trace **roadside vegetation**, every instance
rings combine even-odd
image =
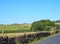
[[[1,38],[4,39],[4,38],[7,39],[6,36],[8,36],[8,40],[9,39],[13,40],[9,42],[13,42],[12,41],[15,43],[9,43],[12,44],[21,44],[19,43],[24,44],[28,44],[33,43],[33,42],[41,39],[42,38],[47,37],[54,34],[59,32],[60,30],[60,25],[57,24],[56,21],[52,21],[47,19],[48,20],[44,20],[36,21],[31,24],[24,24],[26,23],[22,24],[18,24],[4,25],[0,25],[0,32],[0,36],[5,36]],[[2,32],[3,31],[4,31],[4,35],[1,34]],[[3,40],[2,39],[2,41],[3,41]]]

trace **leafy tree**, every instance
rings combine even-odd
[[[49,20],[39,20],[41,21],[36,21],[32,23],[31,29],[34,31],[40,31],[45,30],[46,31],[50,30],[50,27],[55,25],[55,23]]]

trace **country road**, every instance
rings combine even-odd
[[[57,34],[51,37],[49,37],[45,39],[39,41],[35,44],[60,44],[60,33],[58,34]]]

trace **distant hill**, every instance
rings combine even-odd
[[[18,24],[15,26],[17,26],[21,28],[30,28],[31,26],[31,24]]]
[[[10,24],[6,25],[8,24],[3,25],[9,27],[10,26],[11,28],[11,26],[23,28],[26,27],[24,28],[31,27],[31,24],[26,24],[28,23],[24,24]],[[4,26],[0,24],[0,27]]]
[[[27,24],[23,23],[25,24],[7,24],[9,25],[5,24],[4,27],[4,28],[2,27],[4,26],[0,24],[0,33],[3,31],[1,30],[4,29],[4,31],[8,33],[13,32],[28,32],[32,30],[30,30],[31,24]]]
[[[7,25],[8,24],[4,25],[5,29],[15,29],[18,28],[16,29],[21,28],[30,28],[31,26],[31,24],[9,24]],[[0,29],[4,28],[2,27],[4,26],[0,24]]]

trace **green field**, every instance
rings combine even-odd
[[[30,30],[31,24],[10,24],[6,25],[8,24],[4,25],[4,28],[3,27],[3,25],[0,24],[0,32],[1,34],[3,29],[4,29],[4,32],[7,33],[13,33],[26,32],[31,32],[31,28]],[[59,25],[60,25],[60,21],[59,23],[55,23]]]
[[[10,25],[4,25],[4,29],[2,24],[1,26],[0,24],[0,33],[2,33],[3,28],[4,30],[4,32],[7,33],[12,33],[23,32],[30,32],[31,31],[30,26],[31,28],[31,24],[12,24]]]

